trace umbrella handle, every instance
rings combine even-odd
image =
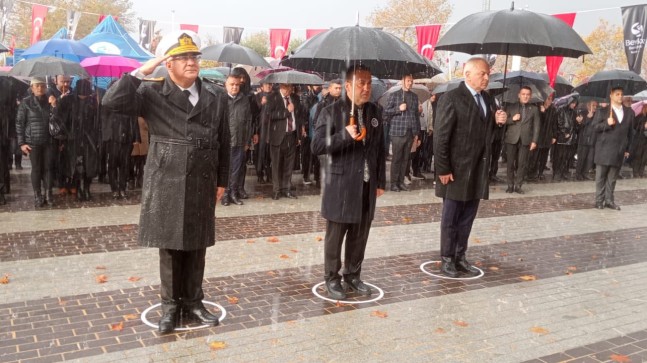
[[[364,139],[366,135],[366,129],[365,127],[361,127],[359,131],[359,135],[354,138],[355,141],[360,141]],[[350,116],[349,123],[350,125],[355,126],[356,126],[356,123],[355,116],[351,114]]]

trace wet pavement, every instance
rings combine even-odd
[[[437,269],[441,204],[430,180],[413,181],[411,192],[387,192],[379,201],[363,267],[363,279],[380,289],[369,299],[351,295],[345,303],[327,302],[316,295],[327,295],[318,285],[322,280],[324,221],[319,214],[318,187],[302,184],[300,174],[293,175],[299,200],[270,200],[270,185],[257,185],[254,175],[248,175],[246,188],[250,195],[243,206],[216,206],[216,246],[208,249],[204,286],[206,300],[213,311],[226,315],[218,328],[196,328],[163,336],[142,321],[142,312],[154,325],[159,317],[159,273],[157,249],[138,248],[139,190],[131,191],[127,200],[113,200],[107,185],[93,183],[94,200],[81,204],[71,196],[57,195],[55,206],[35,210],[28,182],[29,169],[12,173],[12,189],[7,206],[0,206],[0,277],[6,276],[7,284],[0,284],[0,362],[52,362],[70,360],[93,362],[191,362],[214,361],[249,362],[392,362],[647,362],[647,179],[619,179],[615,197],[622,211],[594,209],[593,181],[528,184],[524,195],[506,193],[501,185],[491,187],[491,200],[482,203],[470,239],[469,259],[485,272],[481,279],[447,280],[434,276]]]

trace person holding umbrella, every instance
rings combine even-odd
[[[610,93],[610,102],[608,106],[601,108],[597,111],[594,126],[597,133],[597,138],[595,146],[594,161],[596,165],[596,197],[595,206],[599,209],[608,208],[616,210],[621,210],[614,202],[614,192],[616,181],[624,160],[628,158],[632,135],[635,115],[631,107],[627,107],[622,104],[623,90],[622,86],[612,86]]]
[[[329,167],[322,194],[322,216],[327,220],[324,250],[324,273],[325,285],[331,299],[342,300],[347,297],[339,273],[342,266],[341,257],[341,249],[345,238],[345,252],[343,278],[347,286],[353,291],[362,295],[371,295],[372,289],[361,280],[361,270],[370,228],[375,212],[376,198],[384,194],[386,180],[385,150],[383,146],[383,125],[378,107],[369,101],[371,94],[371,73],[369,69],[359,65],[350,67],[346,73],[345,87],[346,93],[343,99],[324,108],[319,115],[311,147],[314,155],[326,155]],[[349,117],[357,120],[356,125],[349,121]],[[359,135],[366,133],[364,139]]]
[[[491,142],[495,128],[504,126],[507,118],[506,112],[501,110],[495,111],[494,99],[485,91],[489,81],[490,66],[484,58],[474,57],[466,62],[464,68],[464,81],[455,89],[448,92],[439,100],[434,128],[434,145],[435,169],[437,181],[435,195],[443,199],[441,223],[441,274],[451,278],[459,277],[461,272],[474,277],[481,272],[469,263],[466,256],[469,235],[478,210],[480,199],[489,199],[489,169],[491,153]]]

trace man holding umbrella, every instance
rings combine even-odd
[[[312,150],[315,155],[327,155],[329,166],[322,195],[322,215],[327,221],[324,250],[324,278],[329,297],[340,301],[346,297],[346,292],[341,283],[341,249],[346,238],[343,278],[350,289],[362,295],[371,295],[372,289],[360,279],[361,269],[370,228],[375,213],[376,197],[383,195],[386,183],[385,164],[385,151],[383,145],[383,124],[377,106],[369,101],[371,94],[371,73],[366,67],[354,66],[347,71],[345,84],[346,96],[341,100],[323,109],[319,115],[312,144]],[[352,113],[357,121],[357,125],[349,125],[349,117]],[[361,139],[362,129],[365,129],[365,138]]]
[[[477,213],[480,199],[489,199],[489,173],[491,141],[495,127],[502,127],[506,122],[506,113],[501,110],[495,112],[494,101],[486,92],[482,92],[488,86],[490,69],[488,64],[484,59],[475,57],[468,60],[464,67],[464,81],[455,89],[448,92],[440,99],[437,109],[434,136],[435,169],[437,177],[436,196],[443,198],[443,206],[441,224],[441,274],[453,278],[459,277],[459,272],[474,276],[479,274],[479,270],[471,265],[466,258],[467,245],[473,222]]]

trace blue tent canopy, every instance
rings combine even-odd
[[[92,51],[98,55],[118,55],[134,59],[143,62],[148,60],[154,56],[151,53],[141,47],[127,32],[123,27],[114,20],[112,16],[107,16],[93,31],[80,41],[88,46]]]
[[[66,28],[65,27],[61,27],[52,37],[51,39],[68,39],[68,33]]]

